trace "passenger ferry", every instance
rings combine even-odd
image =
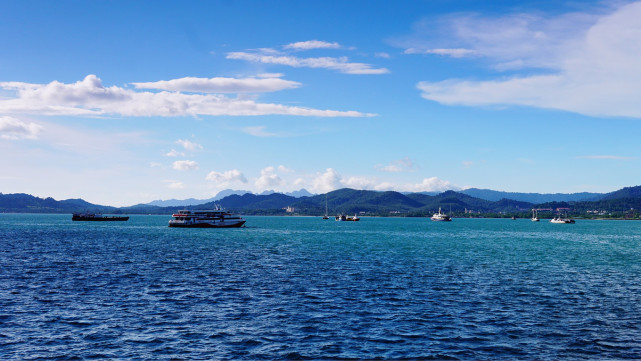
[[[169,227],[202,228],[238,228],[243,226],[246,222],[246,220],[239,216],[223,210],[200,210],[196,211],[182,210],[172,215],[173,219],[169,221]]]

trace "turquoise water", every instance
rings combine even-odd
[[[641,222],[578,220],[575,225],[535,223],[528,220],[460,219],[445,223],[415,218],[364,218],[359,222],[340,222],[302,217],[248,217],[246,229],[168,229],[168,216],[132,216],[128,222],[71,222],[70,215],[0,214],[0,360],[56,359],[465,359],[641,359]]]

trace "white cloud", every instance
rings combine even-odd
[[[181,145],[186,150],[192,152],[198,151],[203,149],[203,146],[199,144],[192,142],[188,140],[179,139],[174,143]]]
[[[376,167],[382,171],[389,172],[411,172],[415,170],[416,166],[413,161],[413,160],[406,156],[405,158],[393,161],[389,164],[385,166],[380,165]]]
[[[189,160],[180,160],[182,161],[177,161],[173,162],[173,168],[176,170],[184,171],[189,170],[195,170],[199,169],[199,166],[197,162]]]
[[[43,130],[42,126],[32,122],[27,122],[8,116],[0,116],[0,138],[13,140],[26,139],[37,139],[39,133]]]
[[[301,84],[297,82],[280,79],[273,74],[269,77],[263,78],[242,78],[242,79],[218,77],[214,78],[202,78],[188,77],[166,81],[146,82],[141,82],[131,83],[138,89],[156,89],[181,92],[220,93],[251,93],[272,92],[287,89],[299,88]]]
[[[93,75],[88,75],[84,80],[71,84],[66,84],[55,81],[48,84],[35,84],[16,82],[0,82],[0,88],[17,92],[14,98],[0,99],[0,113],[33,113],[45,115],[96,116],[111,114],[142,117],[159,116],[167,117],[204,115],[217,116],[228,115],[233,116],[284,115],[330,117],[360,117],[373,115],[354,111],[321,110],[308,108],[287,106],[279,104],[256,103],[252,100],[239,98],[233,99],[217,94],[187,94],[163,91],[155,93],[149,92],[140,92],[115,86],[104,87],[100,79]]]
[[[277,169],[278,169],[278,171],[285,173],[292,173],[295,171],[291,169],[290,169],[283,165],[279,165]]]
[[[391,57],[389,53],[383,52],[379,52],[375,53],[375,56],[379,58],[390,59]]]
[[[265,131],[266,127],[266,126],[251,126],[247,127],[243,127],[241,130],[245,133],[253,136],[260,137],[276,137],[279,135],[278,134]]]
[[[456,58],[459,58],[474,54],[476,52],[473,50],[460,48],[450,49],[446,49],[442,48],[438,49],[423,49],[409,48],[404,51],[405,54],[431,54],[449,56]]]
[[[231,52],[226,54],[228,59],[233,59],[244,60],[257,63],[285,65],[292,67],[322,68],[334,70],[348,74],[385,74],[390,72],[385,68],[376,68],[369,64],[363,63],[350,62],[347,57],[326,57],[304,58],[287,55],[258,52],[253,53],[247,52]]]
[[[447,181],[442,180],[436,177],[432,177],[430,178],[425,178],[421,183],[417,184],[410,184],[403,187],[404,191],[415,192],[442,192],[448,190],[456,189],[460,189],[460,187],[457,187]]]
[[[173,149],[171,151],[165,154],[166,156],[171,157],[177,157],[181,156],[181,157],[185,156],[185,153],[183,152],[175,151],[177,150]]]
[[[333,169],[328,167],[325,172],[316,174],[311,183],[307,181],[307,185],[313,192],[320,193],[324,193],[342,188],[365,189],[367,190],[409,192],[438,191],[443,191],[451,189],[461,189],[447,181],[442,180],[436,177],[427,178],[423,179],[421,183],[415,184],[405,184],[401,185],[385,181],[381,181],[375,177],[359,176],[352,176],[345,178]],[[306,181],[299,178],[296,183],[297,186],[306,186]]]
[[[327,168],[325,172],[321,174],[318,174],[312,182],[311,187],[314,192],[320,193],[324,193],[338,189],[343,187],[343,184],[341,182],[342,177],[335,170],[331,168]]]
[[[269,166],[261,170],[261,175],[255,182],[256,187],[261,190],[265,190],[272,189],[281,185],[283,180],[277,175],[273,166]]]
[[[218,172],[212,171],[207,175],[206,179],[210,181],[222,183],[237,182],[243,183],[247,183],[247,180],[243,174],[237,169],[232,169],[234,170],[230,170],[223,172]]]
[[[286,49],[300,50],[323,49],[336,49],[341,48],[339,44],[335,42],[330,43],[330,42],[321,41],[317,40],[311,40],[309,41],[297,42],[288,44],[283,47]]]
[[[527,74],[494,80],[483,81],[454,79],[437,82],[420,82],[418,86],[424,98],[449,105],[481,106],[492,105],[519,105],[568,111],[593,116],[610,116],[641,117],[641,104],[638,100],[641,93],[641,68],[637,65],[641,57],[641,21],[641,1],[619,7],[607,15],[574,13],[553,17],[520,14],[498,19],[484,19],[477,17],[463,17],[449,21],[449,25],[457,37],[449,41],[466,44],[478,56],[482,56],[493,62],[495,68],[515,70],[532,68],[548,70],[546,74],[531,75],[531,71]]]
[[[185,187],[184,183],[179,181],[167,180],[164,181],[166,183],[168,188],[173,189],[184,189]]]

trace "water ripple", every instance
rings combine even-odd
[[[422,219],[364,219],[359,223],[322,221],[315,218],[248,217],[252,227],[224,232],[217,230],[177,230],[166,227],[166,216],[134,216],[124,225],[71,223],[65,215],[0,215],[0,348],[1,360],[88,359],[314,359],[340,360],[383,359],[469,360],[484,359],[641,359],[640,276],[641,232],[635,222],[580,222],[569,227],[540,223],[494,220],[456,220],[450,224],[435,224]]]

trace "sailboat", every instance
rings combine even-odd
[[[532,209],[533,215],[531,219],[531,221],[535,222],[539,222],[540,220],[537,213],[536,209]]]
[[[325,220],[329,219],[328,213],[327,198],[327,193],[326,196],[326,206],[325,215],[321,218]]]

